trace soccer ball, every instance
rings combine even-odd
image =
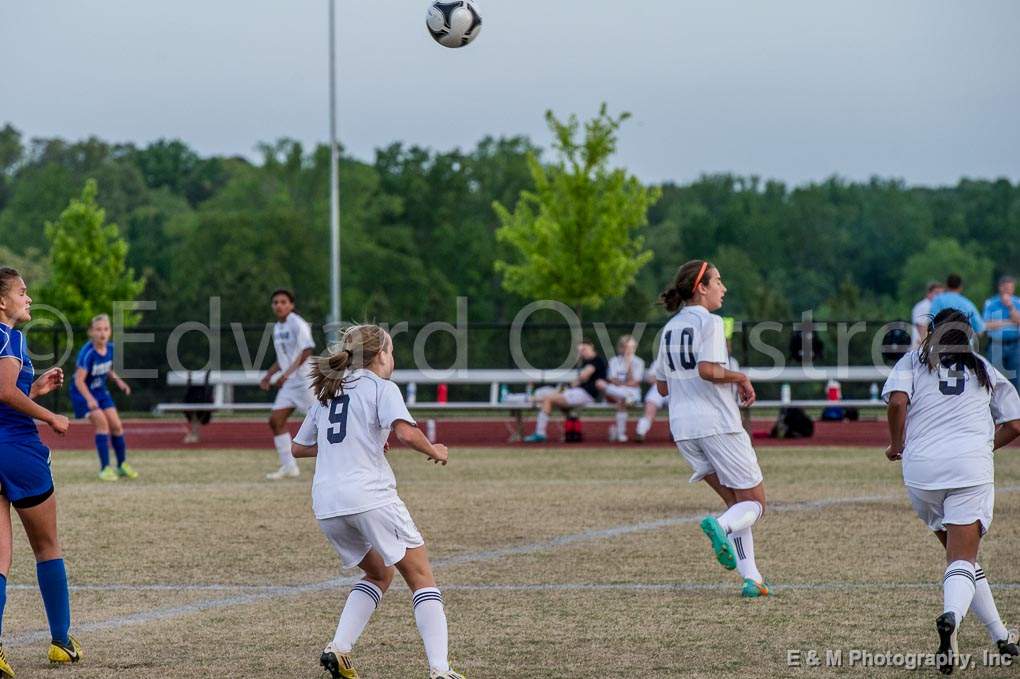
[[[469,44],[476,38],[481,29],[482,20],[476,2],[472,0],[436,0],[430,4],[426,19],[426,25],[431,35],[440,45],[451,48],[458,48]]]

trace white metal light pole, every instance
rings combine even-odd
[[[335,0],[329,0],[329,35],[330,121],[330,224],[331,228],[330,271],[330,309],[329,322],[332,326],[332,332],[338,337],[341,320],[340,283],[340,226],[339,183],[339,153],[337,137],[336,72]]]

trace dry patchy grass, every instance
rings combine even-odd
[[[707,487],[686,484],[687,468],[670,449],[514,450],[454,450],[451,466],[437,469],[404,450],[391,453],[403,497],[427,539],[447,601],[454,664],[473,679],[508,676],[537,678],[635,675],[645,677],[893,676],[904,670],[787,668],[786,649],[858,649],[925,653],[933,648],[932,622],[940,606],[941,555],[937,544],[911,512],[896,469],[876,450],[766,449],[760,452],[772,507],[754,533],[760,567],[775,586],[775,596],[758,602],[739,599],[739,578],[716,565],[695,520],[719,504]],[[99,483],[91,452],[55,452],[62,537],[72,578],[74,615],[87,655],[81,666],[51,671],[44,662],[45,642],[31,637],[45,627],[28,545],[16,527],[15,557],[4,625],[7,653],[21,677],[68,675],[79,677],[320,677],[318,651],[330,637],[347,589],[334,583],[339,565],[310,514],[310,463],[300,481],[274,484],[260,480],[276,457],[268,451],[138,452],[131,460],[144,476],[136,482]],[[394,586],[370,624],[355,656],[364,677],[400,678],[426,676],[406,587]],[[1013,585],[997,591],[999,607],[1008,621],[1020,615],[1020,589],[1012,567],[1020,553],[1020,458],[1010,451],[999,458],[996,521],[981,555],[992,582]],[[983,628],[969,617],[960,636],[965,653],[988,648]],[[665,520],[673,522],[608,536],[589,532]],[[1010,669],[968,671],[964,676],[1004,676]]]

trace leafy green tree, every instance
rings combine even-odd
[[[502,275],[505,290],[530,298],[556,299],[575,307],[579,314],[582,307],[599,308],[610,298],[622,295],[635,279],[637,273],[653,256],[638,233],[647,223],[647,211],[660,195],[658,189],[644,187],[639,180],[622,169],[609,169],[609,159],[616,150],[618,130],[629,114],[611,117],[603,103],[597,116],[585,124],[583,140],[578,139],[580,124],[575,115],[562,122],[549,110],[545,118],[554,136],[553,148],[559,156],[557,162],[544,167],[534,156],[529,160],[535,191],[522,191],[513,213],[496,201],[494,208],[502,224],[496,237],[514,248],[521,258],[518,262],[496,261],[496,268]]]
[[[735,246],[722,246],[710,260],[719,270],[723,281],[728,289],[722,314],[748,320],[761,320],[790,317],[791,312],[788,301],[775,291],[773,287],[766,284],[753,259],[746,252]]]
[[[86,326],[92,317],[100,313],[111,313],[114,301],[134,301],[144,287],[144,281],[134,277],[134,271],[126,266],[128,245],[120,236],[116,224],[105,224],[105,211],[96,204],[97,183],[88,179],[79,199],[73,199],[55,222],[46,224],[46,236],[51,244],[49,262],[52,274],[39,292],[38,300],[59,309],[74,326]],[[139,317],[136,313],[125,316],[125,324],[129,327],[138,323]]]
[[[229,178],[225,164],[218,158],[202,159],[195,151],[179,140],[170,140],[162,139],[148,145],[143,149],[134,151],[130,157],[141,172],[147,186],[154,189],[165,187],[174,194],[186,198],[193,206],[211,197]]]
[[[4,246],[0,246],[0,266],[11,267],[18,270],[31,289],[31,294],[34,294],[34,289],[45,283],[49,275],[49,265],[42,254],[33,248],[22,254],[16,253]]]
[[[2,211],[7,201],[14,172],[17,165],[22,159],[24,150],[21,140],[21,133],[11,125],[7,123],[0,131],[0,211]]]
[[[979,246],[973,242],[963,245],[953,239],[944,238],[930,241],[923,250],[909,257],[905,263],[900,281],[899,296],[900,300],[915,301],[924,295],[927,283],[931,281],[945,281],[947,274],[956,273],[962,277],[964,285],[964,294],[980,308],[984,300],[992,293],[994,264],[991,259],[983,255]]]

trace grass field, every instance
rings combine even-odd
[[[911,512],[896,468],[875,449],[771,449],[760,451],[771,507],[754,532],[759,565],[774,587],[774,597],[748,602],[739,597],[739,578],[716,565],[696,521],[719,506],[707,487],[687,485],[687,468],[671,450],[453,450],[450,467],[436,468],[404,450],[391,453],[402,496],[427,540],[447,603],[454,666],[471,677],[673,677],[894,676],[905,670],[787,667],[787,649],[908,653],[934,651],[933,618],[941,611],[941,549]],[[45,623],[28,546],[18,525],[3,632],[8,656],[20,677],[71,675],[78,677],[321,677],[317,653],[330,638],[347,590],[336,559],[309,512],[310,463],[299,481],[273,484],[260,480],[276,458],[270,450],[136,453],[132,460],[143,475],[137,482],[99,483],[93,453],[57,451],[54,456],[63,540],[72,583],[75,627],[87,654],[81,666],[50,672],[45,661]],[[981,553],[1006,623],[1020,619],[1020,456],[1011,450],[999,456],[996,521]],[[408,590],[401,583],[390,590],[354,654],[363,678],[426,677],[423,651],[414,625]],[[983,628],[970,616],[961,631],[961,651],[979,654],[989,646]],[[1004,676],[1019,669],[965,671],[962,676]]]

